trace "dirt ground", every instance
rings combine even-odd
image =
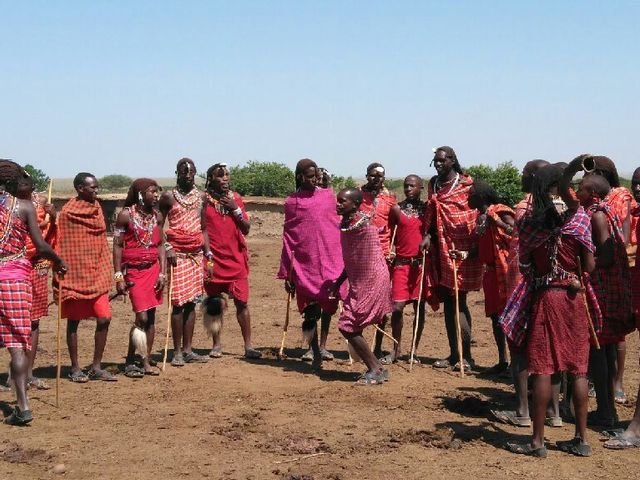
[[[452,373],[433,369],[430,364],[447,353],[442,313],[430,313],[419,355],[424,363],[409,372],[406,364],[393,365],[391,381],[383,386],[356,387],[352,384],[364,367],[360,364],[349,365],[344,341],[335,327],[330,332],[329,347],[337,357],[318,374],[297,359],[303,352],[297,313],[289,330],[287,359],[279,361],[272,354],[280,343],[286,299],[281,283],[274,280],[280,253],[279,227],[259,231],[249,239],[252,271],[251,310],[255,345],[265,352],[264,360],[244,361],[239,328],[232,315],[227,316],[223,359],[177,368],[169,366],[162,376],[135,380],[119,375],[117,383],[93,382],[82,385],[62,381],[60,409],[54,407],[55,390],[30,392],[35,421],[27,428],[0,426],[0,478],[22,479],[54,478],[53,467],[63,463],[66,479],[156,479],[165,478],[276,479],[493,478],[637,478],[640,462],[636,451],[614,452],[603,450],[596,430],[589,430],[594,456],[582,460],[551,449],[546,461],[511,455],[502,448],[506,440],[526,440],[531,430],[500,425],[490,420],[489,409],[512,405],[512,390],[507,381],[473,374],[461,379]],[[131,320],[130,305],[116,301],[105,359],[107,365],[122,367]],[[488,367],[497,361],[488,319],[484,319],[482,297],[476,293],[470,297],[474,323],[474,355],[479,365]],[[55,307],[43,322],[37,374],[54,384],[55,342]],[[621,420],[631,418],[639,379],[637,334],[629,337],[626,384],[632,403],[618,410]],[[91,361],[93,321],[81,325],[81,361],[87,366]],[[166,307],[159,309],[155,359],[159,359],[166,328]],[[573,425],[567,423],[563,428],[546,430],[549,441],[572,438]],[[194,343],[199,353],[207,353],[210,344],[198,322]],[[0,406],[7,414],[13,402],[12,394],[0,394]],[[2,364],[7,365],[8,353],[1,352]],[[269,225],[271,220],[266,213],[262,218]],[[405,337],[405,351],[411,340]],[[62,364],[68,364],[65,350]]]

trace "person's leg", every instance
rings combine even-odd
[[[394,302],[393,311],[391,316],[391,320],[392,336],[397,342],[394,346],[393,352],[390,356],[390,361],[395,362],[401,354],[401,347],[403,323],[403,313],[406,303],[407,302]]]
[[[447,336],[450,352],[449,356],[447,359],[452,367],[458,360],[457,339],[455,319],[455,301],[454,296],[447,291],[447,294],[443,297],[444,313],[444,317]]]
[[[156,308],[152,308],[145,312],[147,317],[144,325],[144,330],[146,335],[147,341],[147,356],[143,359],[144,367],[146,371],[151,371],[150,358],[151,354],[153,350],[153,346],[155,338],[155,320]]]
[[[415,348],[418,349],[423,331],[426,319],[425,314],[426,316],[426,304],[424,300],[417,306],[417,302],[414,302],[414,308],[419,307],[420,308],[419,317],[419,322],[417,327],[416,338],[416,343]]]
[[[10,372],[12,380],[15,386],[16,393],[17,405],[21,411],[29,410],[29,407],[27,393],[27,373],[29,365],[29,358],[24,348],[8,348],[10,355]]]
[[[608,402],[610,406],[610,413],[615,422],[617,422],[617,415],[615,397],[615,379],[617,375],[617,360],[618,358],[616,344],[612,344],[604,346],[607,370],[607,384]]]
[[[375,345],[373,353],[378,358],[382,356],[382,347],[383,337],[384,337],[382,333],[376,329],[374,334],[375,340]],[[387,316],[385,316],[379,326],[380,329],[385,330],[386,325],[387,321]]]
[[[97,318],[94,341],[94,353],[92,369],[95,372],[101,371],[101,364],[105,347],[107,341],[108,331],[111,319],[109,318]]]
[[[460,316],[459,314],[463,349],[463,358],[471,365],[473,364],[473,360],[471,352],[472,328],[472,319],[470,311],[467,305],[467,292],[459,292],[459,298]]]
[[[586,437],[588,405],[588,381],[586,376],[574,376],[572,381],[573,385],[573,393],[572,397],[575,410],[575,437],[580,439],[582,444],[587,444]]]
[[[498,367],[504,366],[504,369],[506,369],[507,364],[506,343],[505,336],[503,331],[499,323],[499,314],[495,314],[490,317],[492,322],[492,328],[494,340],[495,340],[498,352]]]
[[[172,306],[171,324],[173,343],[174,350],[173,355],[172,365],[183,364],[183,355],[182,351],[183,337],[183,314],[184,306]]]
[[[182,320],[183,324],[182,341],[182,351],[186,354],[191,353],[192,349],[192,343],[195,326],[195,302],[190,302],[183,305],[183,311]]]
[[[529,376],[528,371],[528,365],[526,352],[516,348],[511,348],[511,371],[513,379],[517,405],[516,406],[516,412],[519,417],[524,418],[530,417],[528,397],[528,380]]]
[[[368,373],[380,376],[383,371],[383,367],[376,356],[372,352],[367,342],[363,337],[361,332],[354,333],[346,332],[341,332],[348,341],[352,347],[368,368]]]
[[[549,403],[547,406],[547,410],[546,417],[552,419],[556,419],[560,418],[560,407],[559,402],[560,394],[562,383],[562,374],[558,372],[551,376],[551,398]]]
[[[250,310],[249,312],[248,304],[234,298],[234,302],[236,309],[237,320],[240,326],[243,339],[244,342],[245,356],[249,358],[258,358],[261,356],[260,352],[254,349],[252,344]],[[315,336],[316,340],[315,342],[317,345],[317,331]]]
[[[326,349],[326,345],[328,337],[332,315],[333,314],[323,311],[321,314],[321,326],[319,342],[319,346],[321,351]]]
[[[77,332],[79,324],[79,320],[68,320],[67,323],[66,337],[68,349],[69,354],[71,363],[71,369],[72,375],[81,371],[78,360],[78,343]]]
[[[613,422],[612,407],[610,403],[608,370],[607,361],[606,346],[602,346],[599,350],[591,346],[589,358],[589,373],[594,385],[596,393],[597,407],[596,414],[590,419],[594,425],[611,427]]]
[[[35,362],[39,340],[39,320],[33,320],[31,323],[31,350],[26,352],[29,361],[28,364],[28,370],[27,375],[28,383],[33,377],[33,370]]]
[[[313,361],[316,365],[321,362],[321,351],[318,343],[317,322],[321,317],[321,308],[319,304],[315,303],[308,304],[302,313],[303,315],[303,325],[302,323],[303,336],[309,340],[310,351],[306,352],[302,359],[305,361]]]
[[[544,446],[544,431],[547,407],[551,397],[551,379],[550,375],[532,375],[533,383],[533,432],[531,444],[532,448],[540,448]]]
[[[626,399],[624,391],[623,381],[626,359],[626,341],[623,341],[616,344],[616,374],[614,378],[614,394],[619,400],[619,402],[624,403]]]

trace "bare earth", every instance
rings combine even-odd
[[[53,478],[52,467],[62,463],[68,479],[149,479],[172,478],[254,479],[507,478],[637,478],[640,462],[638,451],[610,452],[602,448],[597,431],[589,431],[595,455],[586,459],[576,458],[552,449],[546,461],[516,456],[502,449],[506,440],[526,440],[530,431],[497,424],[489,419],[490,408],[511,405],[511,387],[503,380],[489,379],[475,373],[462,379],[452,373],[434,370],[429,364],[447,353],[442,313],[429,313],[420,355],[424,363],[409,372],[406,364],[393,365],[391,381],[383,386],[357,387],[352,385],[364,365],[349,365],[344,341],[335,327],[330,333],[329,346],[337,355],[318,375],[296,358],[302,354],[298,314],[294,314],[287,341],[289,358],[279,361],[272,355],[280,343],[286,299],[281,283],[274,280],[280,253],[279,224],[251,235],[251,303],[255,345],[266,353],[263,361],[244,361],[238,325],[233,315],[226,316],[225,357],[202,365],[188,365],[180,369],[169,366],[163,376],[132,380],[119,374],[117,383],[92,382],[81,386],[62,380],[60,409],[54,408],[55,391],[30,391],[35,420],[29,428],[0,426],[0,478],[22,479]],[[116,300],[105,361],[115,368],[122,367],[131,320],[130,305]],[[471,296],[475,340],[474,355],[480,366],[492,366],[496,358],[489,320],[484,318],[481,294]],[[49,318],[43,321],[37,374],[54,384],[56,310],[53,306]],[[626,381],[628,395],[634,400],[639,379],[637,335],[629,336]],[[81,325],[81,362],[90,364],[94,322],[87,321]],[[160,356],[166,330],[166,306],[159,309],[156,347]],[[572,438],[573,426],[566,423],[564,428],[546,430],[549,441]],[[194,344],[205,354],[211,345],[198,324]],[[7,414],[12,404],[12,395],[5,393],[0,398],[0,406]],[[621,420],[628,420],[633,414],[633,404],[618,409]],[[261,215],[267,225],[271,213]],[[411,339],[404,337],[405,352]],[[65,350],[62,364],[68,364]]]

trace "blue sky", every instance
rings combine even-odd
[[[386,166],[388,176],[435,173],[429,165],[432,146],[453,145],[463,166],[512,160],[520,167],[529,159],[567,160],[583,152],[609,155],[625,173],[640,165],[638,134],[640,36],[637,32],[640,2],[566,1],[277,1],[0,1],[0,56],[3,73],[0,77],[0,157],[36,165],[55,177],[69,177],[84,169],[99,175],[122,173],[132,176],[171,176],[180,157],[191,156],[201,170],[218,161],[241,165],[248,160],[277,161],[293,166],[298,159],[308,156],[337,174],[362,176],[366,164],[377,160]]]

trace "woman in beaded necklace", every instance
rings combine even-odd
[[[148,178],[141,178],[134,181],[129,190],[123,210],[117,216],[114,235],[113,249],[114,277],[118,294],[129,294],[135,318],[130,334],[128,351],[126,359],[125,375],[132,378],[138,378],[147,375],[157,375],[158,371],[151,367],[150,357],[155,335],[155,319],[156,307],[162,303],[163,291],[166,279],[166,263],[162,231],[160,227],[162,223],[162,215],[157,209],[160,188],[156,181]],[[142,366],[136,365],[135,360],[136,349],[142,358]]]

